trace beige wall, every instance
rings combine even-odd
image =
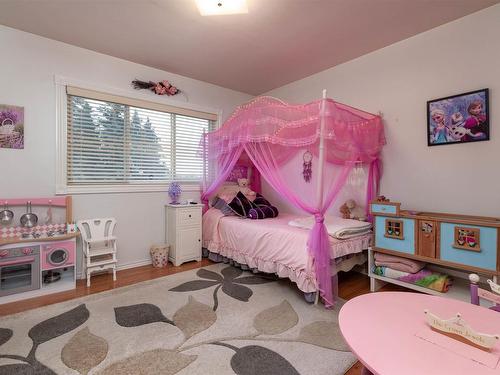
[[[326,87],[330,98],[374,113],[381,111],[385,120],[387,144],[383,151],[384,171],[382,182],[382,193],[393,200],[401,201],[405,207],[421,210],[432,210],[485,215],[500,216],[500,19],[500,4],[338,66],[274,90],[267,94],[292,102],[307,102],[320,98],[322,89]],[[426,138],[426,101],[482,88],[490,88],[490,119],[491,141],[433,147],[428,148]]]
[[[188,94],[190,104],[221,110],[224,117],[229,115],[235,106],[250,99],[249,95],[94,52],[5,27],[0,26],[0,45],[3,50],[0,65],[0,103],[25,107],[25,150],[0,150],[0,198],[50,196],[55,194],[56,162],[56,112],[54,74],[104,87],[111,87],[123,91],[135,92],[130,85],[132,79],[155,80],[168,79]],[[119,251],[118,258],[120,267],[143,264],[149,260],[149,246],[156,242],[164,242],[164,221],[163,206],[168,200],[167,193],[124,193],[120,194],[84,194],[74,196],[74,215],[76,219],[115,216],[118,222],[117,231]],[[167,99],[169,104],[181,106],[187,101],[182,97]],[[182,197],[199,199],[199,193],[192,192]]]

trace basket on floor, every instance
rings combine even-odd
[[[153,267],[162,268],[162,267],[166,267],[168,263],[168,260],[169,246],[164,244],[157,244],[159,245],[155,245],[151,246],[150,251],[152,262]]]

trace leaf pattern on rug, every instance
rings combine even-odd
[[[303,342],[312,344],[317,346],[340,351],[349,352],[350,350],[343,338],[338,323],[326,321],[317,321],[304,326],[299,333],[299,340]]]
[[[34,370],[31,365],[27,364],[12,364],[8,365],[0,366],[0,375],[31,375],[31,374],[35,375],[35,374]]]
[[[115,319],[118,325],[125,327],[136,327],[151,323],[164,322],[169,324],[176,325],[173,322],[164,316],[159,307],[153,304],[145,303],[132,305],[119,307],[114,308],[115,314]]]
[[[89,316],[89,312],[84,303],[75,308],[66,312],[46,320],[36,325],[29,331],[28,335],[33,341],[35,345],[39,345],[45,342],[62,335],[65,334],[78,327],[88,320]]]
[[[56,375],[56,373],[41,363],[36,358],[36,351],[39,345],[69,332],[76,328],[88,320],[90,314],[85,304],[81,304],[75,308],[41,322],[34,326],[29,330],[28,335],[31,339],[33,343],[29,354],[25,357],[17,355],[0,354],[0,358],[14,359],[25,363],[5,365],[0,367],[0,375],[30,374],[45,375]],[[3,335],[9,336],[8,332]]]
[[[264,310],[255,316],[253,324],[255,329],[261,334],[276,335],[284,332],[293,327],[297,324],[299,319],[297,314],[288,301],[284,300],[280,304]]]
[[[86,327],[75,334],[66,344],[62,349],[61,358],[63,363],[70,368],[75,370],[84,375],[88,374],[89,371],[100,363],[106,358],[108,351],[108,344],[106,340],[91,333],[88,327]]]
[[[11,329],[1,328],[0,329],[0,346],[8,342],[13,335],[13,331]]]
[[[214,302],[213,311],[216,311],[218,306],[218,300],[217,293],[220,288],[228,296],[243,302],[248,302],[253,293],[253,291],[245,285],[256,285],[276,281],[276,277],[252,276],[238,277],[244,272],[239,268],[230,266],[225,268],[221,271],[222,276],[215,272],[204,269],[197,270],[197,276],[205,280],[195,280],[186,282],[176,287],[170,289],[169,291],[180,292],[195,291],[217,286],[213,294]]]
[[[189,296],[187,304],[182,307],[174,314],[173,319],[176,326],[184,333],[186,340],[198,333],[199,333],[207,329],[215,323],[217,316],[210,306],[199,302],[192,296]]]
[[[271,350],[261,346],[251,345],[239,348],[232,347],[237,350],[231,359],[230,363],[234,372],[239,375],[253,375],[257,374],[262,375],[299,375],[298,371],[292,366],[292,364],[279,354]]]
[[[283,297],[281,286],[269,284],[258,289],[267,293],[262,296],[263,308],[254,304],[248,309],[240,310],[243,305],[226,298],[221,302],[228,303],[223,312],[215,314],[215,308],[199,301],[213,294],[215,302],[220,288],[237,301],[248,300],[252,297],[251,286],[275,281],[263,275],[253,275],[236,268],[220,265],[216,272],[200,269],[184,276],[174,292],[205,289],[205,293],[187,293],[170,321],[155,302],[165,299],[179,298],[178,294],[164,292],[173,285],[169,280],[145,301],[150,303],[132,304],[144,301],[144,294],[140,291],[115,301],[113,293],[106,301],[88,303],[89,309],[82,305],[33,326],[29,333],[34,345],[26,357],[14,354],[0,354],[0,360],[12,360],[9,365],[0,365],[0,375],[20,375],[24,374],[53,375],[70,371],[84,375],[89,373],[107,375],[154,374],[201,373],[206,372],[206,366],[231,372],[231,367],[237,375],[298,375],[297,369],[303,358],[303,353],[327,349],[339,362],[332,361],[332,374],[340,374],[346,371],[342,359],[349,355],[335,351],[349,351],[342,339],[338,325],[333,322],[338,315],[324,314],[319,315],[319,311],[311,311],[312,315],[302,307],[303,301],[296,302],[294,295]],[[169,329],[167,336],[155,337],[145,353],[138,346],[129,347],[142,325],[157,322],[176,325],[179,330]],[[94,322],[100,318],[93,312],[103,308],[107,310],[116,306],[115,317],[117,324],[108,324],[99,337],[83,326],[76,328],[86,322],[91,314]],[[11,340],[14,333],[26,332],[30,327],[27,322],[40,321],[35,312],[30,319],[0,328],[0,346]],[[190,351],[208,345],[218,345],[231,349],[230,353],[223,362],[216,356],[203,355],[199,358]],[[245,327],[238,337],[229,338],[226,331],[227,323],[226,318],[230,318],[231,326],[242,320]],[[120,350],[120,343],[114,341],[113,334],[117,329],[120,333],[131,332],[131,341],[125,340],[126,351]],[[37,352],[38,345],[45,342],[45,347],[54,349],[51,354]],[[279,342],[279,352],[266,348],[268,342]],[[25,353],[30,339],[24,337],[25,343],[14,351]],[[273,291],[283,300],[269,299],[268,293]],[[245,342],[241,348],[225,342]],[[46,342],[66,333],[68,338]],[[134,330],[124,330],[120,327],[139,327]],[[59,305],[60,311],[65,311],[68,305]],[[249,290],[250,294],[240,291],[238,287]],[[204,340],[195,338],[201,332]],[[233,315],[235,306],[238,310],[238,316]],[[299,334],[290,334],[293,327]],[[190,345],[185,345],[189,339],[193,340]],[[308,322],[315,321],[304,326],[304,319]],[[276,336],[286,332],[286,337]],[[23,327],[18,332],[17,326]],[[37,360],[37,355],[43,364]]]
[[[196,360],[197,356],[193,355],[186,355],[173,351],[160,349],[153,350],[137,354],[115,363],[98,373],[100,375],[111,375],[152,374],[173,375],[189,365],[191,363]]]
[[[6,355],[1,355],[0,359],[1,358],[8,358],[26,362],[27,363],[19,363],[11,364],[0,366],[0,375],[58,375],[53,371],[44,365],[36,360],[32,360],[28,363],[28,359],[22,357]]]

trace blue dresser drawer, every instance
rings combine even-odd
[[[373,214],[392,215],[396,216],[399,215],[399,208],[400,204],[398,203],[391,204],[389,203],[371,203],[370,207],[372,215]]]
[[[413,219],[388,217],[382,216],[375,216],[375,247],[399,252],[409,254],[415,254],[415,220]],[[399,222],[402,237],[401,239],[389,236],[386,230],[389,220],[389,223]]]
[[[489,270],[496,270],[497,266],[497,237],[498,235],[497,228],[477,226],[464,224],[441,223],[440,228],[440,259],[446,261]],[[460,232],[460,228],[465,228],[465,237],[461,238],[459,234],[464,232]],[[472,238],[467,237],[467,231],[471,234]],[[476,238],[477,234],[480,237]]]

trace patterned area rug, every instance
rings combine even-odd
[[[338,327],[338,308],[331,310],[305,303],[301,293],[287,281],[254,274],[223,264],[218,264],[200,269],[176,274],[162,278],[6,317],[0,319],[0,375],[38,374],[51,375],[55,374],[150,375],[236,374],[240,375],[343,374],[354,364],[355,358],[344,343]]]

